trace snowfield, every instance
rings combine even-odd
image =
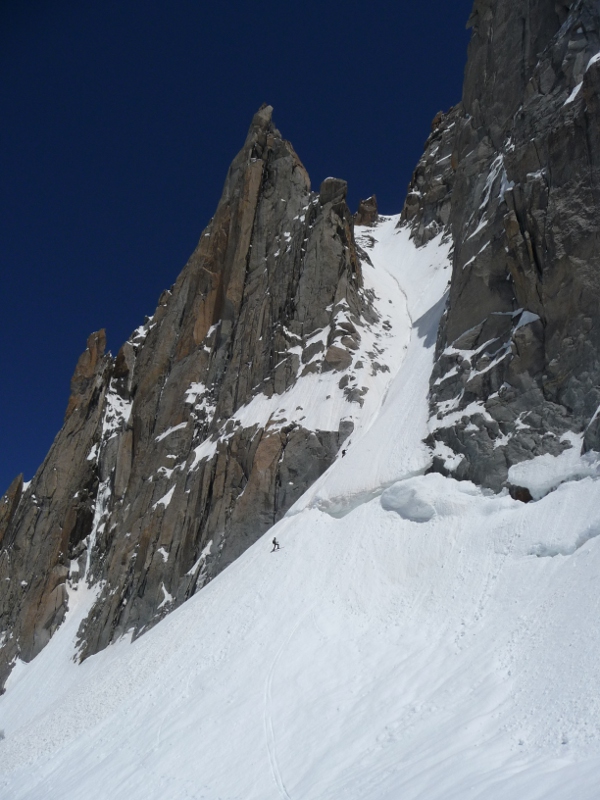
[[[438,240],[417,251],[393,217],[363,235],[373,237],[371,282],[382,288],[393,278],[406,296],[406,351],[379,405],[347,451],[270,532],[208,586],[137,641],[122,640],[79,665],[74,662],[77,627],[96,596],[91,588],[71,592],[68,619],[32,664],[18,664],[0,701],[0,797],[4,800],[184,800],[596,800],[600,795],[600,495],[597,471],[589,461],[531,462],[520,474],[534,486],[540,499],[527,505],[439,475],[424,475],[430,456],[420,441],[427,435],[427,391],[436,331],[448,279],[447,246]],[[269,552],[275,534],[283,549]]]

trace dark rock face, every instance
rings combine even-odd
[[[367,226],[372,226],[377,223],[379,216],[376,196],[372,195],[371,197],[360,201],[358,209],[354,217],[354,221],[356,225]]]
[[[412,177],[401,216],[400,225],[409,224],[416,246],[422,246],[441,233],[449,235],[449,222],[456,167],[454,153],[457,130],[462,121],[462,107],[460,103],[446,114],[438,113],[432,123],[432,131],[425,145],[424,154],[417,165]]]
[[[23,475],[21,474],[14,479],[6,493],[0,502],[0,545],[1,545],[5,534],[11,522],[15,512],[19,504],[21,498],[23,487]]]
[[[0,633],[5,632],[0,653],[0,687],[16,657],[30,661],[47,642],[67,612],[68,586],[82,580],[97,587],[98,598],[80,631],[82,658],[130,630],[135,636],[179,605],[243,552],[277,521],[333,460],[354,426],[343,414],[332,431],[306,427],[301,406],[285,414],[276,410],[279,398],[305,377],[314,378],[331,370],[344,372],[351,364],[363,323],[375,319],[364,290],[344,181],[328,178],[317,195],[311,192],[309,178],[292,147],[273,125],[270,107],[263,107],[254,117],[245,145],[232,163],[217,211],[172,289],[162,294],[154,316],[134,332],[115,358],[104,354],[105,333],[92,334],[75,370],[64,426],[31,484],[24,492],[19,477],[0,504]]]
[[[0,688],[14,659],[18,654],[23,660],[30,660],[43,648],[64,618],[67,606],[66,582],[72,562],[85,547],[82,543],[91,531],[98,480],[96,464],[90,453],[92,446],[100,438],[106,393],[112,365],[110,357],[104,355],[105,335],[103,331],[89,336],[87,349],[79,360],[71,384],[71,394],[63,427],[31,484],[24,489],[21,475],[12,485],[0,504],[3,514],[0,526],[0,637]]]
[[[509,466],[542,453],[557,454],[570,445],[560,437],[567,431],[585,434],[584,448],[600,449],[600,423],[595,415],[600,403],[600,205],[600,93],[600,11],[596,2],[476,0],[469,24],[473,27],[462,105],[455,110],[456,123],[450,133],[441,121],[442,158],[449,158],[453,175],[444,171],[440,184],[452,190],[448,223],[454,242],[454,265],[448,307],[440,329],[431,388],[434,468],[497,490],[506,485]],[[409,197],[404,213],[420,242],[446,221],[439,204],[429,202],[435,182],[424,175],[425,199]]]

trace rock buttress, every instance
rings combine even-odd
[[[80,358],[71,382],[71,392],[64,425],[32,482],[25,489],[20,475],[0,502],[0,587],[0,688],[4,683],[16,657],[28,662],[40,652],[62,621],[67,610],[68,598],[66,582],[74,562],[85,552],[85,542],[92,528],[98,483],[96,452],[101,436],[104,401],[112,369],[112,360],[104,354],[106,340],[104,330],[89,337],[86,349]]]
[[[448,225],[454,241],[454,260],[448,307],[441,325],[431,386],[431,438],[435,469],[499,490],[507,484],[509,466],[543,453],[557,454],[570,445],[563,437],[569,431],[584,435],[584,448],[600,449],[600,425],[596,412],[600,404],[600,204],[600,114],[598,89],[600,85],[600,18],[596,2],[476,0],[469,24],[473,29],[460,114],[455,127],[450,161],[454,175]],[[427,231],[427,214],[415,199],[413,216],[420,213]]]
[[[80,631],[80,652],[84,658],[130,630],[136,636],[191,596],[271,527],[330,464],[353,429],[351,409],[359,406],[347,387],[364,323],[375,320],[370,300],[364,292],[344,180],[327,179],[315,194],[299,157],[273,124],[268,105],[255,115],[244,146],[230,167],[218,208],[174,286],[162,295],[154,315],[131,336],[113,360],[90,343],[77,368],[65,424],[43,466],[13,513],[1,550],[0,568],[11,593],[3,607],[2,628],[13,635],[0,655],[6,668],[17,655],[29,661],[48,639],[64,615],[69,587],[81,580],[97,587],[98,597]],[[322,375],[334,380],[346,410],[323,430],[306,419],[301,399],[288,408],[284,402],[298,386],[318,386]],[[23,590],[20,583],[39,573],[39,588]],[[38,614],[40,596],[49,611]],[[13,608],[26,621],[17,625]]]

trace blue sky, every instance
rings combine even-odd
[[[104,326],[113,353],[154,308],[160,292],[174,282],[216,207],[229,163],[242,145],[252,115],[264,101],[274,106],[274,121],[302,158],[316,188],[328,174],[348,180],[350,206],[355,208],[360,198],[376,192],[382,212],[397,213],[436,112],[459,101],[469,36],[465,28],[472,0],[421,3],[308,0],[301,2],[210,3],[186,0],[6,0],[0,5],[0,256],[4,299],[0,325],[0,366],[3,378],[0,399],[0,493],[20,471],[31,479],[59,430],[68,398],[70,377],[89,333]]]

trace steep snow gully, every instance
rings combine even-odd
[[[383,297],[389,281],[397,281],[406,296],[406,314],[392,321],[406,351],[381,404],[348,449],[270,532],[199,593],[133,644],[127,637],[79,665],[74,662],[77,626],[94,600],[89,590],[72,591],[68,619],[33,663],[16,665],[0,703],[0,796],[9,800],[93,799],[176,800],[472,800],[597,799],[600,780],[600,640],[599,634],[600,506],[597,472],[574,463],[558,472],[548,460],[527,466],[540,499],[527,505],[436,474],[425,474],[431,457],[422,442],[428,431],[427,390],[436,330],[449,275],[447,246],[438,239],[417,250],[393,217],[361,235],[373,266],[365,265],[366,281]],[[546,494],[540,476],[560,474],[560,482],[548,479]],[[274,533],[284,548],[269,554]]]

